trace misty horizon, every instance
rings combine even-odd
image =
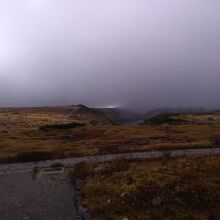
[[[116,106],[141,111],[145,111],[160,108],[178,107],[215,109],[220,107],[220,102],[218,98],[220,91],[220,17],[219,13],[220,3],[216,1],[194,0],[167,1],[157,0],[116,0],[108,1],[94,0],[90,1],[52,0],[45,1],[41,0],[0,0],[0,107],[69,106],[67,105],[83,104],[90,107]]]

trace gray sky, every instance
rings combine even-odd
[[[155,107],[173,107],[180,106],[203,107],[220,107],[220,1],[216,0],[81,0],[0,0],[0,106],[24,106],[84,104],[92,106],[106,106],[110,105],[127,106],[132,108],[147,109]]]

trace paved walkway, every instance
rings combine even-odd
[[[27,172],[23,173],[16,173],[10,174],[0,175],[0,219],[5,220],[76,220],[76,212],[74,212],[74,195],[73,188],[67,179],[64,174],[42,175],[34,180],[33,180],[32,176],[32,172]]]
[[[169,151],[155,151],[147,152],[125,153],[113,154],[103,155],[91,156],[79,157],[62,159],[50,160],[33,163],[34,162],[11,164],[4,164],[0,165],[0,177],[2,175],[1,174],[10,173],[19,173],[19,172],[23,173],[27,172],[32,171],[32,170],[34,166],[43,167],[49,167],[54,163],[58,163],[56,162],[62,163],[65,167],[69,167],[73,166],[77,163],[82,162],[99,162],[110,161],[121,158],[129,159],[134,158],[144,158],[148,159],[153,158],[159,158],[169,153],[171,157],[182,156],[187,156],[199,154],[205,155],[216,154],[220,154],[220,148],[197,148],[195,149],[171,150]]]
[[[43,161],[45,162],[31,163],[9,164],[0,165],[0,219],[7,220],[76,220],[77,218],[74,205],[74,195],[73,188],[70,184],[65,173],[59,170],[52,174],[45,174],[46,169],[33,181],[32,173],[33,167],[37,165],[42,168],[49,167],[55,162],[60,162],[66,167],[70,167],[77,163],[84,161],[89,162],[96,162],[109,161],[120,158],[158,158],[168,154],[172,157],[179,156],[183,156],[199,154],[205,155],[216,154],[220,154],[220,148],[214,148],[212,149],[193,149],[183,150],[161,151],[131,153],[104,155],[94,156],[53,160]]]

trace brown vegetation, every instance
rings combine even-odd
[[[38,160],[47,159],[90,155],[116,153],[174,149],[213,147],[219,147],[220,127],[216,125],[203,124],[183,125],[162,125],[158,126],[150,125],[93,125],[89,122],[91,119],[90,114],[86,115],[87,109],[83,109],[82,116],[79,116],[79,110],[72,114],[69,108],[38,108],[34,109],[9,109],[0,110],[0,162],[12,161],[16,162],[21,161],[29,161],[28,157]],[[47,129],[47,132],[38,129],[40,126],[51,125],[59,125],[63,123],[73,125],[84,124],[88,125],[84,127],[71,127],[59,129]],[[203,115],[201,120],[205,120]]]
[[[159,219],[214,219],[218,219],[220,215],[220,175],[219,171],[220,163],[220,156],[195,156],[182,158],[170,159],[165,158],[153,160],[137,160],[127,161],[123,160],[115,162],[94,165],[90,169],[90,173],[85,176],[82,187],[83,201],[83,205],[89,208],[92,214],[94,219],[107,220],[120,220],[126,217],[130,220]]]

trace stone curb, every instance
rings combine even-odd
[[[81,191],[80,193],[81,185],[82,181],[80,179],[76,179],[74,184],[75,196],[75,204],[77,208],[77,210],[79,214],[81,219],[84,220],[92,220],[91,214],[90,213],[88,209],[82,206],[81,201]]]

